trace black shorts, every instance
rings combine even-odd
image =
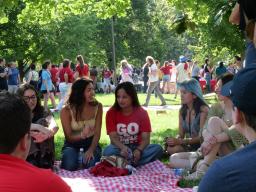
[[[43,94],[46,94],[47,92],[47,90],[41,90],[42,95]],[[51,90],[50,93],[54,92],[54,90]]]

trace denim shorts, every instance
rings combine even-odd
[[[170,82],[170,78],[171,80],[170,75],[163,75],[162,80],[163,78],[163,82]]]

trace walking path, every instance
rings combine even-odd
[[[179,105],[167,105],[163,106],[151,106],[145,107],[143,106],[144,109],[149,110],[176,110],[180,109],[181,106]],[[105,107],[104,106],[103,111],[109,111],[107,110],[111,107]]]
[[[160,111],[165,110],[176,110],[180,109],[181,105],[173,105],[157,106],[152,106],[154,105],[146,107],[143,106],[144,109],[149,110],[154,110],[158,111],[156,110],[162,110]],[[210,97],[211,97],[215,96],[215,93],[208,93],[210,94],[205,94],[204,97],[206,99]],[[103,107],[103,111],[109,111],[107,110],[111,107]]]

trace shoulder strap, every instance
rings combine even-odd
[[[70,105],[68,108],[69,108],[72,120],[75,119],[74,116],[74,114],[71,108],[70,109]]]
[[[98,109],[99,105],[99,103],[96,107],[95,114],[94,118],[96,119]]]
[[[46,71],[49,75],[51,79],[51,73],[47,70],[48,71]]]

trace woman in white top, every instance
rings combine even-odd
[[[33,86],[33,87],[37,89],[37,87],[39,76],[38,72],[35,70],[36,68],[35,64],[31,64],[30,67],[30,71],[28,73],[27,84],[29,84]]]
[[[121,82],[119,83],[125,82],[129,82],[133,83],[132,75],[133,69],[131,65],[126,61],[128,60],[123,60],[119,63],[121,63]]]
[[[162,95],[162,94],[159,87],[159,81],[158,70],[157,66],[153,57],[149,56],[147,56],[146,59],[146,61],[149,65],[149,75],[148,73],[149,78],[148,82],[149,86],[147,91],[147,95],[145,104],[142,106],[148,106],[152,92],[155,91],[156,95],[160,98],[162,104],[160,105],[162,106],[166,105],[166,102]]]

